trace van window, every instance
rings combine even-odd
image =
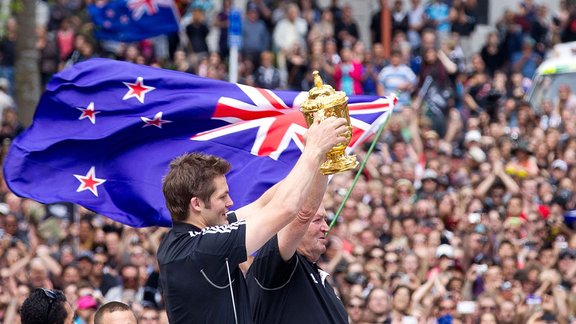
[[[551,74],[544,74],[536,75],[531,86],[531,93],[529,93],[529,101],[531,105],[537,112],[541,112],[540,105],[545,101],[549,101],[553,103],[556,103],[558,96],[558,91],[561,84],[570,86],[572,93],[576,93],[576,72],[567,72],[569,73]]]

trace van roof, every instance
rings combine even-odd
[[[548,55],[549,58],[576,57],[576,41],[572,42],[560,43],[555,45],[549,52]]]
[[[540,65],[537,69],[536,74],[539,75],[544,75],[564,73],[576,72],[576,55],[571,57],[567,57],[557,58],[548,59],[542,63]]]

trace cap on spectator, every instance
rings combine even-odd
[[[425,169],[423,174],[422,179],[423,181],[426,180],[430,179],[436,181],[437,181],[438,176],[436,172],[437,171],[435,171],[431,169]]]
[[[434,223],[430,220],[428,219],[421,221],[422,228],[423,227],[430,229],[435,229],[436,227]]]
[[[5,78],[0,78],[0,90],[3,90],[5,92],[9,90],[10,84],[9,80]]]
[[[453,258],[454,256],[454,250],[452,246],[447,244],[442,244],[437,247],[435,255],[436,255],[436,258],[440,258],[443,256],[445,256],[449,258]]]
[[[206,11],[209,9],[210,3],[202,1],[194,0],[191,5],[191,9],[194,10]]]
[[[452,155],[451,153],[452,158],[457,159],[462,159],[464,155],[463,150],[462,150],[458,148],[454,148],[452,151]]]
[[[252,2],[248,3],[247,7],[247,11],[253,11],[257,12],[258,11],[258,7],[256,3]]]
[[[84,260],[88,260],[89,262],[94,263],[93,253],[88,251],[84,252],[83,252],[78,255],[77,260],[78,261]]]
[[[566,162],[562,160],[558,159],[556,160],[554,160],[551,165],[552,169],[559,169],[565,172],[568,170],[568,166]]]
[[[423,136],[425,140],[426,139],[438,139],[439,137],[438,133],[435,131],[433,130],[429,130],[425,132]]]
[[[484,152],[481,148],[474,146],[476,147],[471,147],[468,152],[468,156],[474,161],[477,163],[481,163],[485,162],[486,158],[486,154]]]
[[[4,203],[0,203],[0,214],[6,215],[10,213],[10,209],[8,205],[9,204]]]
[[[140,305],[144,308],[152,309],[156,310],[160,310],[159,309],[158,305],[155,302],[147,300],[142,300],[141,302],[140,300]]]
[[[528,154],[532,154],[532,151],[529,149],[528,144],[527,142],[523,140],[520,140],[516,142],[512,149],[512,154],[515,154],[520,151],[526,152]]]
[[[77,301],[77,308],[80,310],[93,309],[97,309],[98,305],[98,303],[95,299],[95,298],[89,295],[85,295],[87,296],[81,296]]]
[[[576,258],[576,252],[575,250],[570,248],[565,248],[567,249],[562,249],[560,250],[558,258],[561,259],[567,258],[574,259]]]
[[[477,130],[469,130],[465,135],[464,143],[476,142],[480,142],[482,137],[481,133]]]
[[[534,46],[536,42],[535,41],[532,37],[526,36],[525,36],[522,41],[522,45],[533,47]]]
[[[487,229],[485,225],[480,223],[481,224],[476,224],[473,230],[474,233],[485,235],[487,234]]]

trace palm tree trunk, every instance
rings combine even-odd
[[[20,119],[24,126],[29,126],[32,120],[40,95],[39,53],[36,47],[36,0],[21,0],[23,5],[17,15],[18,27],[18,35],[16,43],[15,82],[15,98],[18,109],[18,114]]]

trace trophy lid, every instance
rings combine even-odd
[[[323,84],[323,81],[318,71],[313,71],[314,82],[315,86],[309,90],[309,96],[307,100],[301,104],[301,110],[304,112],[311,111],[315,111],[326,108],[343,103],[347,101],[346,94],[342,91],[335,91],[332,86],[327,84]]]

